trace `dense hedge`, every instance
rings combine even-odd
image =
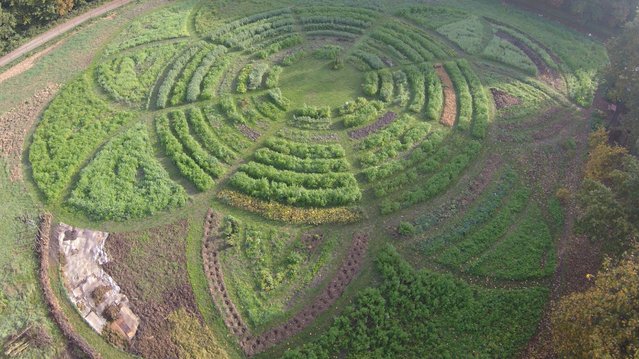
[[[195,134],[200,138],[200,142],[208,152],[225,163],[229,164],[238,156],[230,149],[215,135],[210,127],[207,123],[201,111],[197,108],[191,108],[188,112],[188,119],[190,127]]]
[[[117,111],[94,95],[87,80],[83,77],[65,86],[47,108],[33,136],[33,142],[30,148],[29,155],[34,181],[45,196],[47,200],[56,200],[70,183],[74,175],[79,171],[82,164],[102,142],[124,124],[135,119],[132,113]]]
[[[197,100],[202,92],[203,82],[210,73],[213,67],[216,62],[218,65],[228,50],[222,46],[217,46],[208,52],[199,64],[190,80],[186,93],[186,101],[193,102]],[[213,69],[214,72],[217,69]]]
[[[484,137],[489,121],[489,101],[480,80],[466,60],[459,60],[458,63],[459,68],[467,80],[472,95],[473,105],[473,119],[471,127],[471,134],[475,137],[480,139]]]
[[[200,50],[199,46],[192,46],[183,51],[181,55],[170,65],[170,69],[166,74],[158,90],[156,105],[159,108],[165,108],[169,101],[169,95],[176,81],[192,57]]]
[[[109,142],[100,151],[89,165],[80,172],[79,180],[72,192],[68,202],[70,206],[94,220],[125,220],[135,218],[141,218],[153,214],[158,211],[185,205],[188,198],[185,191],[174,183],[156,159],[147,134],[146,128],[140,124]]]
[[[423,270],[416,271],[389,244],[377,256],[375,267],[380,276],[380,285],[359,291],[352,302],[341,315],[334,318],[331,326],[319,337],[299,348],[287,351],[284,359],[325,359],[338,357],[355,358],[458,358],[471,356],[476,357],[514,357],[534,333],[547,299],[549,290],[537,287],[525,289],[489,289],[471,285],[450,275]]]
[[[348,171],[350,166],[344,158],[334,159],[302,159],[298,157],[280,153],[267,148],[261,148],[255,152],[254,159],[259,162],[273,166],[279,169],[289,170],[297,172],[308,173],[318,173],[341,172]]]
[[[156,118],[156,128],[159,139],[166,153],[178,168],[181,174],[191,181],[199,191],[204,191],[212,188],[214,183],[210,176],[189,156],[185,152],[183,147],[179,140],[175,137],[171,130],[168,116],[165,114]]]
[[[273,150],[283,154],[293,155],[294,156],[303,159],[311,158],[318,159],[324,158],[328,159],[332,158],[336,159],[345,157],[346,154],[342,146],[338,144],[316,144],[302,143],[290,141],[280,138],[270,138],[265,142],[265,146]]]

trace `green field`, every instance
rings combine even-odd
[[[0,104],[13,107],[28,91],[7,92],[21,80],[39,87],[51,80],[64,85],[27,135],[22,161],[25,183],[9,185],[7,169],[0,179],[3,199],[9,204],[2,217],[3,243],[17,259],[0,256],[6,278],[0,296],[0,338],[19,330],[27,322],[42,322],[58,339],[49,352],[59,353],[59,336],[45,317],[35,278],[35,258],[25,238],[13,244],[14,217],[25,214],[33,218],[43,209],[53,212],[56,222],[109,232],[121,247],[107,247],[114,262],[107,264],[141,316],[140,333],[123,350],[147,358],[203,356],[219,349],[232,358],[495,357],[517,357],[535,333],[547,303],[557,263],[557,242],[564,233],[563,210],[554,194],[564,184],[566,167],[580,155],[566,146],[589,130],[582,108],[590,105],[607,57],[603,45],[573,31],[490,0],[458,0],[430,6],[416,1],[369,1],[358,5],[345,1],[209,2],[193,0],[160,5],[142,2],[138,13],[83,29],[45,59],[62,69],[60,58],[106,27],[109,31],[84,66],[43,77],[40,66],[0,85]],[[52,274],[58,298],[78,333],[105,355],[125,355],[86,326],[67,299],[56,272]],[[208,238],[202,238],[208,209],[214,217]],[[27,304],[17,305],[15,291],[24,292]],[[30,226],[20,235],[32,239],[36,227]]]

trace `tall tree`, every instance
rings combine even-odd
[[[605,262],[602,270],[597,274],[594,286],[584,292],[574,293],[563,298],[552,312],[553,334],[553,340],[556,350],[562,357],[573,358],[639,358],[639,248],[635,248],[626,255],[617,265],[613,265],[609,260]]]

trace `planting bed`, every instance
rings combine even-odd
[[[561,185],[561,165],[546,177],[540,175],[538,155],[548,148],[559,151],[553,164],[571,162],[570,138],[583,138],[582,114],[574,104],[586,105],[599,68],[604,65],[602,46],[575,34],[565,34],[552,23],[484,1],[455,1],[439,6],[381,1],[355,6],[350,2],[218,2],[192,1],[165,4],[125,25],[85,73],[60,88],[26,142],[27,177],[48,209],[67,224],[112,233],[104,244],[110,261],[104,268],[120,287],[141,323],[133,340],[117,341],[108,332],[102,335],[130,353],[148,358],[226,356],[230,358],[429,357],[514,357],[533,335],[544,308],[558,257],[554,244],[564,232],[554,193]],[[26,128],[10,122],[8,135],[0,138],[1,153],[14,159],[20,154]],[[85,346],[80,337],[62,323],[65,335]]]

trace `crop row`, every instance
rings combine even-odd
[[[397,173],[392,176],[373,184],[373,190],[376,197],[381,198],[393,193],[397,192],[412,185],[417,181],[435,173],[440,167],[458,153],[452,145],[447,143],[439,148],[431,150],[429,155],[425,157],[424,152],[416,151],[412,153],[406,162],[401,164],[402,172]],[[393,164],[397,161],[390,161],[384,163],[380,166],[373,167],[365,169],[366,173],[372,168],[386,168],[386,164]]]
[[[290,105],[290,101],[288,98],[284,97],[282,93],[280,88],[275,88],[268,90],[267,94],[269,98],[276,106],[282,110],[287,111]]]
[[[201,111],[197,108],[192,108],[188,110],[188,124],[195,135],[199,137],[200,141],[205,149],[214,156],[223,162],[229,164],[236,158],[236,154],[224,144],[216,134],[214,134],[211,128],[207,123]]]
[[[463,148],[460,153],[456,155],[448,162],[440,167],[437,172],[427,180],[418,184],[409,190],[403,192],[399,198],[395,199],[385,199],[380,208],[383,214],[391,213],[403,208],[407,208],[416,204],[429,200],[449,187],[459,176],[462,172],[470,163],[481,147],[481,144],[473,141]]]
[[[236,103],[234,97],[230,95],[225,95],[220,99],[219,106],[222,112],[225,116],[228,119],[234,124],[243,124],[247,122],[243,115],[238,111]]]
[[[369,67],[367,68],[376,70],[384,68],[385,66],[384,62],[379,58],[379,56],[373,53],[360,50],[354,52],[350,58],[353,62],[357,63],[358,62],[362,62],[365,67]]]
[[[183,146],[171,131],[170,121],[167,115],[165,114],[156,118],[156,130],[160,141],[166,153],[178,168],[181,174],[191,181],[199,191],[204,191],[212,188],[214,184],[212,179],[198,164],[194,159],[187,155]]]
[[[405,24],[398,22],[390,22],[383,29],[393,36],[401,37],[405,43],[412,45],[421,55],[425,60],[430,61],[430,59],[436,58],[441,59],[449,57],[449,56],[442,48],[442,47],[431,39],[428,34]]]
[[[200,51],[200,46],[192,46],[183,51],[177,59],[172,63],[161,84],[158,90],[156,105],[159,108],[165,108],[168,104],[170,92],[178,78],[193,56]]]
[[[292,186],[300,186],[306,189],[325,189],[345,187],[357,187],[357,182],[353,175],[347,172],[327,173],[300,173],[287,170],[280,170],[272,166],[254,162],[250,162],[241,166],[238,170],[255,179],[265,178],[277,182],[283,183]]]
[[[375,182],[402,173],[406,172],[409,168],[428,161],[431,159],[434,151],[439,148],[444,139],[442,133],[437,131],[432,131],[429,136],[402,161],[396,161],[385,163],[379,166],[371,167],[363,171],[365,178],[370,182]]]
[[[292,17],[288,16],[281,16],[281,17],[263,21],[240,28],[226,34],[217,40],[228,47],[245,51],[257,43],[289,33],[293,33],[293,25],[294,21]]]
[[[457,127],[461,130],[466,131],[470,129],[473,112],[473,107],[472,98],[468,84],[456,62],[446,62],[444,66],[454,85],[457,97],[458,107],[458,112]]]
[[[309,30],[305,33],[307,37],[331,37],[349,40],[352,40],[360,36],[351,32],[338,30]]]
[[[366,151],[362,155],[360,161],[364,167],[369,167],[378,165],[388,159],[397,157],[400,153],[410,149],[422,140],[430,132],[431,124],[422,122],[416,123],[414,119],[411,121],[409,115],[403,115],[400,119],[383,130],[368,137],[361,143],[360,148]]]
[[[60,196],[82,164],[105,139],[123,125],[133,120],[133,113],[115,111],[107,104],[93,94],[86,79],[82,77],[66,86],[61,90],[59,95],[52,101],[45,111],[39,124],[35,131],[29,153],[29,159],[32,168],[34,181],[48,200],[55,200]]]
[[[230,205],[252,212],[257,213],[269,219],[296,224],[308,224],[317,225],[331,223],[352,223],[358,221],[362,216],[361,211],[345,207],[331,208],[303,208],[288,206],[277,202],[265,201],[255,198],[233,191],[224,190],[218,193],[218,198]]]
[[[280,153],[294,156],[303,159],[311,158],[314,159],[331,159],[343,158],[346,154],[342,146],[338,144],[313,144],[294,142],[279,138],[270,138],[265,142],[265,146]]]
[[[303,39],[301,35],[297,34],[293,34],[287,33],[286,35],[276,38],[266,44],[261,44],[261,50],[257,51],[256,56],[259,58],[264,59],[271,55],[279,52],[285,49],[291,48],[302,43]]]
[[[177,79],[176,80],[172,90],[170,102],[172,106],[175,106],[184,103],[186,100],[188,88],[192,78],[197,69],[208,53],[209,53],[213,50],[208,46],[203,46],[188,62]]]
[[[538,72],[536,66],[528,56],[515,45],[499,37],[494,36],[483,51],[482,56],[488,59],[496,61],[515,67],[524,71],[531,76],[536,76]]]
[[[353,130],[348,132],[349,137],[353,139],[358,140],[366,137],[382,129],[390,124],[396,120],[397,114],[393,112],[387,112],[373,123],[369,125]],[[402,121],[406,118],[402,117]]]
[[[458,60],[458,66],[466,79],[472,96],[473,108],[473,119],[471,127],[471,134],[477,138],[484,138],[489,119],[489,100],[479,78],[466,60]]]
[[[398,70],[393,73],[394,86],[395,90],[394,99],[393,103],[401,107],[407,106],[410,100],[411,95],[410,94],[408,80],[406,73],[402,70]]]
[[[291,184],[270,179],[264,177],[258,178],[253,178],[241,171],[233,175],[230,181],[230,185],[241,192],[253,197],[259,198],[265,200],[273,200],[290,205],[314,207],[340,206],[350,204],[361,199],[361,193],[354,179],[355,185],[347,187],[328,188],[308,189],[301,185],[297,184]],[[294,182],[293,177],[287,181]]]
[[[175,54],[180,49],[181,45],[171,44],[162,46],[142,49],[133,53],[116,57],[99,65],[96,70],[96,78],[99,85],[113,100],[130,105],[140,105],[147,97],[150,89],[168,62]]]
[[[507,233],[508,229],[512,226],[528,204],[529,192],[526,188],[522,188],[514,193],[510,199],[503,206],[492,218],[479,228],[475,228],[472,232],[455,239],[454,244],[436,256],[435,260],[440,263],[453,267],[458,267],[474,257],[489,249],[492,244]]]
[[[493,249],[485,253],[466,270],[472,274],[510,280],[524,280],[534,278],[541,278],[551,275],[555,270],[556,259],[553,248],[553,237],[538,205],[532,204],[521,222],[515,230],[503,237]]]
[[[249,26],[252,24],[257,23],[271,21],[271,22],[279,18],[286,17],[291,15],[291,10],[288,8],[282,8],[256,14],[236,20],[224,25],[219,27],[210,35],[210,39],[215,40],[224,35],[232,32],[242,27]]]
[[[219,64],[228,50],[222,46],[216,46],[203,57],[202,61],[198,64],[196,69],[190,79],[186,93],[186,102],[193,102],[197,100],[202,92],[203,84],[203,80],[206,84],[212,80],[205,81],[205,79],[212,71],[214,64]],[[207,95],[210,91],[206,91]]]
[[[451,227],[444,230],[441,234],[431,237],[420,242],[419,247],[420,251],[425,255],[430,257],[440,252],[446,247],[451,245],[465,234],[472,232],[474,228],[479,228],[489,221],[503,205],[506,200],[513,192],[523,190],[514,171],[508,170],[500,176],[499,180],[495,183],[486,191],[487,195],[480,199],[474,207],[465,213],[463,217]],[[425,233],[430,229],[428,220],[423,219],[415,223],[416,233]]]
[[[290,155],[280,153],[267,148],[261,148],[254,153],[254,160],[261,163],[273,166],[279,169],[303,173],[318,173],[341,172],[348,171],[350,166],[345,158],[331,159],[303,159]]]
[[[282,110],[279,108],[265,96],[254,96],[252,99],[256,109],[262,115],[269,119],[274,121],[279,119],[282,114]]]
[[[359,21],[362,25],[362,26],[371,24],[379,15],[377,12],[367,9],[359,7],[343,6],[306,6],[302,7],[298,7],[294,10],[300,19],[309,18],[325,17],[332,18],[336,18],[354,21]]]
[[[237,129],[226,121],[219,111],[219,107],[215,105],[209,105],[202,108],[202,112],[204,115],[206,120],[210,125],[211,132],[218,138],[220,142],[228,147],[234,152],[239,153],[249,148],[251,144]]]

